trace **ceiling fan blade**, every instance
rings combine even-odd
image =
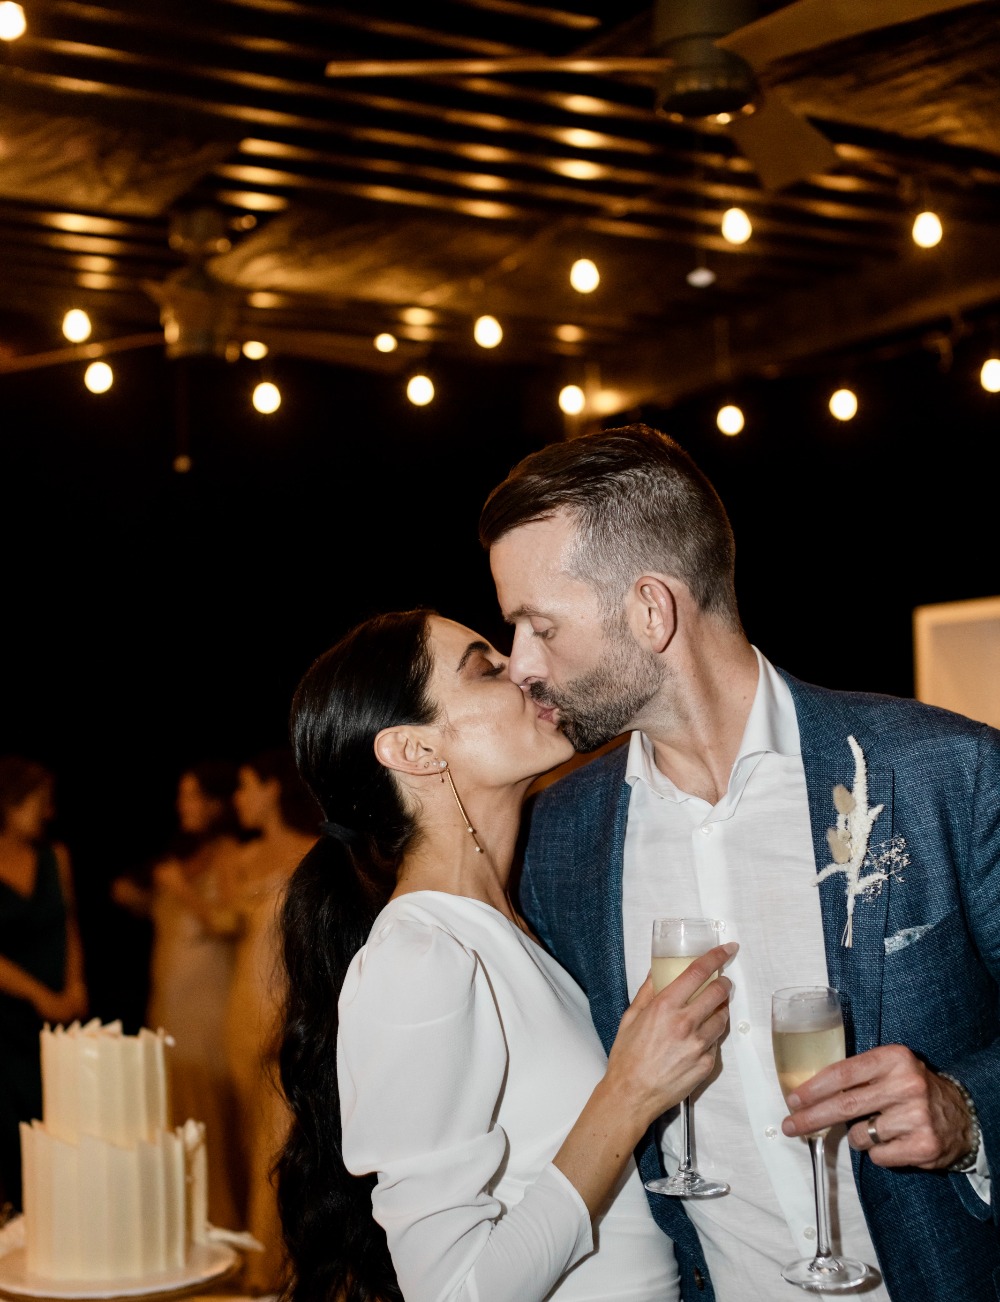
[[[986,0],[794,0],[789,4],[717,40],[715,45],[743,58],[756,71],[777,60],[844,39],[940,13],[982,3]]]
[[[834,145],[804,117],[788,107],[772,92],[752,114],[735,118],[729,129],[736,144],[752,164],[765,190],[779,190],[814,175],[827,172],[840,161]]]
[[[656,72],[669,65],[671,60],[661,56],[613,56],[585,58],[538,56],[455,59],[335,60],[328,62],[325,69],[326,76],[333,78],[391,77],[408,76],[454,77],[519,73],[565,73],[601,75]]]
[[[159,332],[125,336],[101,342],[90,342],[35,354],[0,358],[0,374],[9,374],[80,361],[93,361],[118,352],[156,345],[163,346],[163,333]]]

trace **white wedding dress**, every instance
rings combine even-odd
[[[387,904],[349,970],[340,999],[338,1062],[345,1164],[355,1174],[378,1172],[372,1212],[384,1229],[406,1302],[667,1302],[680,1296],[672,1243],[654,1224],[636,1166],[631,1159],[614,1198],[593,1229],[582,1198],[551,1161],[606,1067],[606,1056],[592,1023],[586,997],[573,980],[542,948],[489,905],[461,896],[427,891],[403,895]]]

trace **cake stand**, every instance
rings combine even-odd
[[[172,1296],[203,1290],[209,1285],[216,1285],[236,1270],[240,1259],[236,1249],[225,1243],[207,1243],[192,1247],[189,1262],[181,1269],[161,1272],[136,1279],[121,1278],[112,1281],[84,1280],[49,1280],[28,1274],[25,1268],[25,1249],[20,1246],[4,1251],[0,1240],[0,1295],[17,1299],[25,1298],[49,1300],[53,1302],[124,1298],[150,1298],[161,1295]]]

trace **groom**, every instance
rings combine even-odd
[[[624,732],[629,740],[542,791],[532,813],[522,877],[522,907],[538,934],[587,991],[596,1027],[609,1048],[624,1009],[649,970],[651,918],[663,914],[719,917],[741,950],[727,971],[735,985],[719,1069],[695,1099],[693,1129],[697,1167],[732,1186],[728,1196],[704,1201],[649,1195],[653,1213],[675,1244],[685,1301],[770,1302],[788,1293],[780,1267],[817,1249],[812,1180],[805,1135],[829,1126],[834,1249],[875,1267],[866,1302],[984,1302],[1000,1298],[1000,1237],[989,1175],[1000,1154],[1000,731],[908,700],[812,687],[773,666],[743,634],[734,589],[734,541],[725,509],[709,481],[674,440],[641,424],[546,446],[523,460],[489,496],[479,521],[503,615],[514,628],[509,675],[559,722],[579,752],[592,751]],[[806,1082],[784,1105],[774,1072],[769,1023],[770,993],[781,986],[834,986],[842,993],[849,1057]],[[673,1115],[636,1152],[645,1179],[678,1166],[679,1122]]]

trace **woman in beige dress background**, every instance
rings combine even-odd
[[[279,1088],[276,1065],[277,1031],[284,993],[279,985],[278,916],[286,882],[318,836],[319,811],[298,776],[291,751],[273,750],[260,753],[241,767],[235,802],[241,824],[256,837],[243,847],[233,900],[239,927],[225,1030],[225,1049],[236,1097],[246,1183],[245,1226],[263,1246],[263,1252],[246,1253],[241,1284],[250,1293],[276,1292],[281,1285],[285,1258],[271,1169],[285,1135],[288,1114]]]
[[[243,839],[233,800],[238,778],[238,765],[224,760],[205,760],[190,766],[179,778],[176,795],[179,836],[172,852],[153,867],[151,887],[145,887],[130,877],[118,878],[112,885],[112,899],[133,912],[150,916],[154,925],[146,1022],[153,1029],[162,1027],[174,1042],[169,1055],[173,1121],[180,1125],[189,1117],[205,1123],[208,1171],[209,1220],[217,1226],[241,1230],[246,1190],[242,1184],[232,1083],[224,1047],[224,1029],[235,956],[238,920],[232,902]]]

